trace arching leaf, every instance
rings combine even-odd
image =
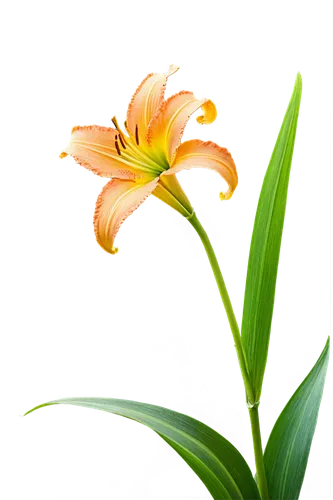
[[[192,418],[182,414],[157,406],[124,400],[97,398],[69,398],[49,402],[30,410],[27,414],[41,407],[59,404],[66,404],[86,407],[105,411],[129,418],[149,427],[163,438],[188,464],[204,483],[214,499],[225,500],[259,500],[260,496],[257,487],[247,463],[234,446],[211,428]]]

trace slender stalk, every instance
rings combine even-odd
[[[213,278],[216,290],[220,301],[227,326],[231,334],[232,339],[237,361],[238,361],[244,390],[247,400],[253,403],[253,392],[249,380],[245,357],[241,343],[238,317],[234,302],[223,270],[222,264],[216,252],[215,246],[210,237],[206,227],[201,221],[195,209],[192,214],[185,219],[197,235],[203,250],[205,254],[208,265]]]
[[[263,500],[267,500],[269,499],[267,483],[264,465],[263,456],[261,437],[259,418],[258,406],[252,407],[254,408],[249,408],[249,412],[250,418],[253,441],[255,460],[256,468],[257,472],[258,484],[260,493]]]

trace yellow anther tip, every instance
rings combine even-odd
[[[118,247],[112,247],[111,252],[109,252],[113,255],[117,254],[118,252]]]
[[[225,194],[222,192],[220,192],[219,196],[222,201],[226,199]]]

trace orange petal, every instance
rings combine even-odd
[[[210,100],[207,100],[201,107],[203,111],[203,115],[197,117],[197,122],[201,124],[210,124],[214,122],[217,116],[217,112],[215,104]]]
[[[229,188],[226,193],[220,193],[221,199],[230,199],[238,183],[238,177],[235,164],[230,153],[225,149],[210,141],[206,142],[199,140],[191,140],[183,143],[178,149],[173,163],[171,168],[162,174],[167,176],[174,174],[184,169],[189,169],[193,167],[200,167],[212,169],[219,173],[228,184]]]
[[[62,158],[70,154],[76,162],[100,176],[105,177],[123,179],[139,180],[147,178],[145,171],[141,171],[140,165],[136,161],[131,155],[127,149],[124,149],[118,137],[120,133],[114,129],[95,125],[91,126],[78,126],[73,128],[70,143],[60,156]]]
[[[152,194],[176,210],[180,213],[185,217],[190,217],[193,213],[193,209],[186,195],[178,181],[175,175],[161,175],[158,184],[156,188]]]
[[[167,78],[179,69],[177,66],[171,65],[167,73],[163,74],[151,73],[143,80],[133,96],[128,108],[127,115],[127,130],[135,137],[138,133],[139,142],[142,143],[146,141],[146,133],[149,122],[156,112],[163,101]],[[136,133],[136,127],[138,131]]]
[[[197,99],[192,92],[183,91],[172,96],[162,105],[149,124],[147,135],[148,142],[154,150],[158,149],[165,157],[167,161],[171,164],[182,137],[185,127],[189,119],[191,114],[201,107],[203,111],[204,115],[198,118],[199,123],[211,123],[216,118],[216,109],[214,104],[209,99]]]
[[[146,198],[150,195],[157,185],[158,177],[151,182],[144,184],[138,184],[131,181],[116,179],[109,181],[103,189],[97,200],[94,218],[94,223],[95,233],[97,241],[104,250],[114,255],[119,250],[114,247],[114,240],[119,228],[124,221],[133,211],[139,207]]]

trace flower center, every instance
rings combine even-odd
[[[136,124],[134,136],[128,128],[126,121],[125,124],[125,128],[129,136],[126,136],[120,128],[118,123],[116,117],[112,117],[112,121],[118,133],[115,137],[115,147],[119,156],[122,156],[132,162],[139,169],[158,177],[162,172],[170,168],[168,164],[156,155],[154,149],[147,144],[140,144],[139,128]]]

